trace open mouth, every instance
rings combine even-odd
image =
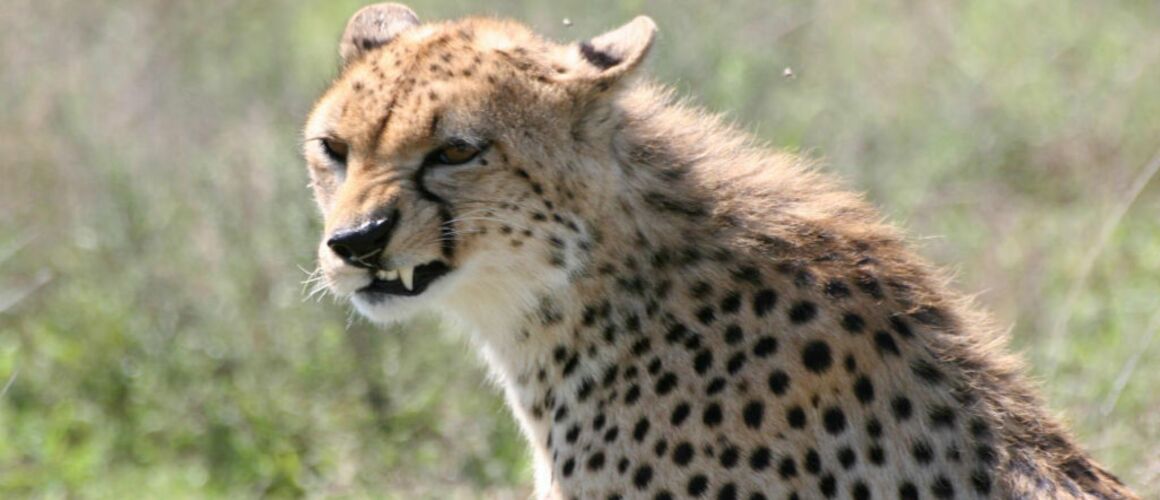
[[[445,263],[441,261],[433,261],[419,266],[388,270],[379,270],[374,273],[372,282],[360,290],[359,293],[379,295],[417,296],[425,291],[430,284],[450,272],[451,268]]]

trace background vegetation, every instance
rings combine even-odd
[[[5,0],[0,27],[0,497],[255,497],[259,496],[526,497],[530,473],[521,438],[463,340],[429,321],[385,331],[367,326],[340,303],[304,301],[302,289],[319,230],[299,155],[298,132],[308,108],[336,71],[336,39],[359,1]],[[924,254],[958,270],[959,282],[1011,328],[1014,346],[1025,352],[1054,409],[1069,419],[1087,447],[1148,498],[1160,496],[1160,273],[1160,180],[1147,181],[1160,162],[1160,4],[1150,1],[1023,0],[954,2],[883,0],[690,2],[561,0],[556,2],[432,0],[411,4],[427,20],[487,12],[519,18],[559,40],[583,38],[647,12],[663,29],[649,67],[705,107],[724,112],[772,144],[822,158],[914,235]]]

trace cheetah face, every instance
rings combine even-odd
[[[584,177],[575,167],[593,160],[578,156],[575,131],[619,77],[635,66],[648,48],[654,27],[647,17],[589,42],[564,46],[542,40],[521,25],[483,18],[422,26],[410,10],[394,3],[364,7],[350,20],[340,48],[344,71],[316,104],[305,126],[304,150],[315,195],[326,223],[317,254],[325,284],[336,296],[349,298],[359,311],[377,322],[401,319],[432,305],[474,307],[491,302],[527,303],[533,291],[567,282],[567,276],[583,264],[583,249],[591,244],[590,214],[578,203],[566,204],[563,195],[574,200],[583,197]]]

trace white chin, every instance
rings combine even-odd
[[[381,324],[387,324],[403,322],[423,313],[438,309],[448,293],[461,278],[461,272],[454,271],[433,282],[421,294],[412,296],[400,295],[355,293],[350,296],[351,302],[359,313],[373,322]]]
[[[381,324],[388,324],[402,322],[410,319],[420,313],[428,310],[431,302],[426,296],[430,290],[422,295],[411,297],[401,296],[379,297],[368,297],[361,293],[357,293],[351,296],[351,302],[359,313],[373,322]]]

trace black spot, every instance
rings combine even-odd
[[[725,331],[724,336],[726,343],[730,345],[734,345],[740,342],[743,338],[743,331],[740,326],[734,324],[727,327]]]
[[[586,466],[589,471],[597,471],[602,469],[605,463],[605,455],[601,452],[595,452],[587,461]]]
[[[686,492],[690,495],[696,497],[701,495],[707,490],[708,484],[708,479],[704,474],[699,474],[692,477],[688,483]]]
[[[938,328],[943,328],[947,326],[947,319],[944,312],[939,308],[934,306],[926,305],[920,307],[909,315],[922,324]]]
[[[822,373],[829,369],[832,363],[832,358],[829,346],[826,342],[819,340],[807,342],[802,350],[802,362],[807,369],[815,373]]]
[[[862,275],[855,277],[855,283],[860,290],[876,299],[882,299],[884,296],[880,283],[876,278],[867,274],[862,274]]]
[[[802,301],[794,305],[789,312],[789,318],[792,323],[799,325],[808,322],[816,317],[817,313],[817,308],[814,303],[807,301]]]
[[[649,430],[650,425],[648,420],[645,418],[641,418],[634,427],[633,434],[633,438],[638,442],[642,442],[646,436]]]
[[[658,374],[662,368],[663,364],[659,357],[660,356],[654,356],[649,363],[647,367],[648,373],[654,375]]]
[[[624,399],[625,403],[630,405],[634,404],[640,398],[641,392],[639,385],[633,384],[626,392]]]
[[[973,471],[971,475],[971,482],[976,492],[984,496],[990,495],[991,489],[991,479],[989,474],[985,469],[978,468]]]
[[[679,426],[686,420],[690,413],[690,408],[689,404],[682,402],[676,406],[671,415],[670,423],[674,426]]]
[[[866,424],[866,431],[869,436],[873,438],[877,438],[881,437],[883,430],[881,422],[875,417],[871,417]]]
[[[763,336],[755,343],[753,350],[754,355],[760,358],[764,358],[776,352],[778,345],[776,339],[770,336]]]
[[[774,290],[770,289],[762,289],[755,294],[753,304],[754,313],[758,316],[763,316],[773,309],[776,304],[778,296]]]
[[[667,451],[668,443],[663,439],[656,441],[654,449],[656,454],[658,458],[663,457]]]
[[[854,500],[871,500],[871,495],[870,490],[864,482],[859,480],[855,482],[851,488],[851,495]]]
[[[769,466],[771,459],[771,453],[769,448],[764,446],[758,446],[750,455],[749,460],[749,464],[752,469],[756,471],[763,470]]]
[[[909,419],[912,414],[912,403],[906,396],[896,396],[891,403],[892,412],[896,420],[901,422]]]
[[[943,374],[933,365],[929,362],[923,359],[915,359],[911,364],[911,369],[913,373],[925,381],[931,384],[940,384],[943,380]]]
[[[579,436],[581,430],[578,424],[573,424],[569,429],[566,434],[565,438],[567,443],[571,444],[576,442]]]
[[[763,419],[764,405],[759,401],[751,401],[743,408],[743,418],[747,426],[753,429],[758,429],[761,425]]]
[[[977,460],[981,463],[989,465],[993,465],[997,463],[998,459],[998,455],[995,449],[989,445],[984,444],[976,447],[975,452]]]
[[[679,323],[671,326],[665,337],[666,341],[672,344],[678,343],[684,340],[689,334],[687,327]]]
[[[708,395],[714,395],[720,392],[725,388],[727,384],[726,380],[722,377],[714,377],[711,381],[707,388],[706,393]]]
[[[572,476],[572,472],[577,466],[577,461],[575,461],[575,458],[569,457],[564,462],[564,477],[568,477]]]
[[[720,306],[723,313],[734,313],[739,310],[741,303],[741,295],[736,292],[731,292],[722,299]]]
[[[677,385],[678,380],[676,375],[671,372],[666,372],[655,385],[655,392],[660,396],[666,395],[674,389]]]
[[[954,411],[949,407],[940,405],[935,407],[930,410],[929,417],[932,426],[936,428],[954,428],[955,415]]]
[[[991,437],[990,430],[985,422],[981,419],[976,418],[971,421],[970,426],[970,432],[975,438],[982,439],[988,439]]]
[[[556,363],[562,363],[566,358],[567,360],[568,353],[567,349],[562,345],[557,345],[553,350],[553,358]]]
[[[796,477],[797,473],[796,467],[796,463],[793,458],[788,456],[783,458],[779,464],[778,469],[779,476],[783,479],[788,479]]]
[[[803,409],[799,406],[795,406],[787,410],[786,417],[789,424],[792,428],[800,429],[805,427],[806,421],[806,416]]]
[[[860,376],[855,382],[853,389],[858,400],[864,404],[870,404],[874,399],[874,388],[872,383],[869,378],[865,376]]]
[[[718,403],[710,403],[703,413],[702,420],[704,424],[711,427],[715,427],[720,424],[723,418],[721,407]]]
[[[705,281],[699,281],[690,288],[690,292],[693,297],[697,299],[703,299],[709,296],[712,292],[712,285]]]
[[[888,332],[879,330],[874,335],[874,339],[878,352],[882,355],[891,354],[896,355],[900,355],[900,351],[893,338]]]
[[[591,394],[593,390],[595,385],[594,381],[590,378],[586,378],[582,380],[582,381],[580,386],[577,391],[577,396],[578,400],[582,402],[586,400]]]
[[[710,325],[715,321],[716,317],[715,312],[712,306],[705,306],[696,313],[697,319],[704,325]]]
[[[954,497],[954,489],[952,484],[946,476],[938,476],[931,486],[931,492],[936,498],[943,499],[949,499]]]
[[[825,428],[830,434],[835,435],[842,433],[846,427],[846,416],[840,408],[835,406],[825,410],[823,414],[823,423]]]
[[[739,459],[739,451],[736,447],[730,446],[723,450],[719,458],[721,464],[724,468],[729,469],[736,465]]]
[[[662,490],[654,496],[653,500],[673,500],[673,496],[671,492],[667,490]]]
[[[890,319],[891,326],[897,333],[905,338],[910,338],[914,335],[908,324],[899,316],[892,316]]]
[[[841,299],[849,297],[851,293],[849,287],[842,281],[836,279],[826,282],[824,287],[824,291],[829,298],[837,299]]]
[[[827,474],[819,480],[819,487],[821,491],[826,498],[833,498],[836,494],[836,480],[832,474]]]
[[[704,374],[711,367],[713,358],[712,353],[707,349],[703,349],[698,352],[694,358],[694,369],[699,374]]]
[[[761,276],[760,272],[756,267],[750,266],[742,266],[732,272],[732,276],[737,280],[755,285],[759,285],[761,282]]]
[[[737,487],[732,483],[726,483],[718,492],[717,500],[737,500]]]
[[[562,374],[566,377],[570,376],[575,370],[578,366],[579,360],[579,354],[573,354],[564,367]]]
[[[924,465],[931,463],[933,459],[933,451],[928,443],[924,441],[919,441],[912,446],[912,455],[917,462]]]
[[[633,475],[633,482],[638,490],[644,490],[652,480],[653,476],[653,469],[648,465],[642,465],[636,469]]]
[[[606,443],[610,443],[616,440],[618,436],[619,432],[619,428],[617,426],[613,426],[608,429],[605,433],[603,438]]]
[[[854,373],[857,368],[857,364],[855,359],[852,354],[848,354],[844,360],[844,364],[846,371],[850,373]]]
[[[788,388],[790,379],[787,373],[780,369],[775,369],[769,374],[768,383],[769,388],[774,394],[779,396],[784,395]]]
[[[841,322],[843,328],[848,332],[854,334],[861,333],[865,326],[865,320],[859,315],[852,313],[845,313]]]
[[[919,500],[918,488],[912,483],[908,481],[899,486],[899,500]]]
[[[647,353],[651,350],[651,341],[647,338],[641,338],[632,344],[631,348],[631,352],[633,356],[639,357]]]
[[[878,445],[874,445],[869,448],[868,452],[868,456],[871,462],[876,465],[881,466],[885,463],[885,454],[884,449]]]
[[[682,442],[674,447],[673,456],[673,460],[677,465],[684,466],[688,465],[692,460],[695,454],[693,446],[687,442]]]
[[[821,470],[821,461],[820,456],[815,449],[808,450],[804,460],[806,471],[813,475],[819,474]]]
[[[727,370],[730,375],[736,374],[744,366],[748,359],[745,353],[742,351],[734,354],[727,362]]]
[[[849,447],[847,446],[840,449],[837,456],[840,463],[844,469],[850,469],[856,462],[856,453]]]
[[[602,379],[602,383],[603,387],[607,388],[614,384],[618,376],[619,368],[617,365],[611,365],[605,372]]]

